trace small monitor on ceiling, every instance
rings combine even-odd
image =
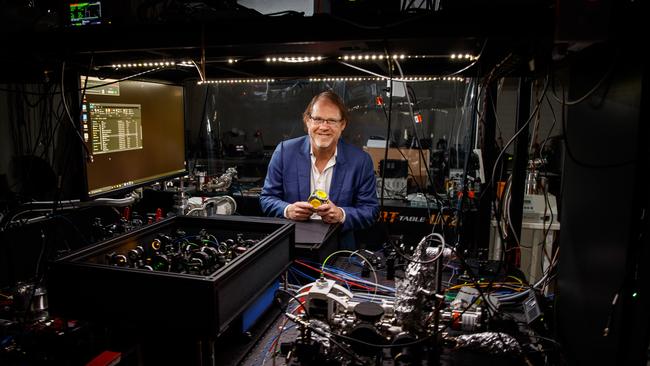
[[[103,20],[102,15],[102,6],[100,1],[96,1],[92,2],[86,2],[70,3],[69,7],[70,21],[70,25],[75,26],[83,26],[97,24],[102,24]]]

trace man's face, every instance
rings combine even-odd
[[[337,106],[326,99],[320,99],[313,106],[311,114],[311,118],[307,118],[305,122],[308,130],[312,147],[316,149],[329,149],[335,147],[342,132],[345,129],[347,121],[342,120],[341,114]]]

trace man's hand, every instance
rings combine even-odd
[[[287,208],[287,218],[292,220],[301,221],[305,221],[309,219],[313,212],[313,207],[307,202],[300,201],[289,205]]]
[[[342,221],[343,217],[343,213],[341,209],[333,203],[331,202],[322,205],[315,209],[315,212],[321,217],[324,222],[329,224],[338,223]]]

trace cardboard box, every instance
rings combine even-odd
[[[430,154],[428,149],[421,150],[417,149],[401,148],[389,148],[387,159],[406,160],[409,162],[409,179],[415,179],[420,187],[423,189],[428,186],[427,168],[429,165]],[[376,148],[364,146],[364,151],[368,152],[371,156],[376,174],[379,175],[379,162],[384,159],[385,152],[385,148]]]

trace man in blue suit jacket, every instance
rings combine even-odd
[[[348,122],[347,109],[339,96],[329,91],[314,96],[302,116],[308,135],[281,142],[276,148],[270,162],[260,200],[262,209],[267,215],[301,221],[320,218],[327,223],[342,223],[341,246],[347,249],[355,249],[353,231],[371,226],[375,222],[378,211],[378,204],[376,192],[376,181],[372,161],[369,155],[361,149],[343,142],[340,137]],[[317,189],[323,190],[329,194],[329,202],[316,208],[306,202],[311,193]]]

